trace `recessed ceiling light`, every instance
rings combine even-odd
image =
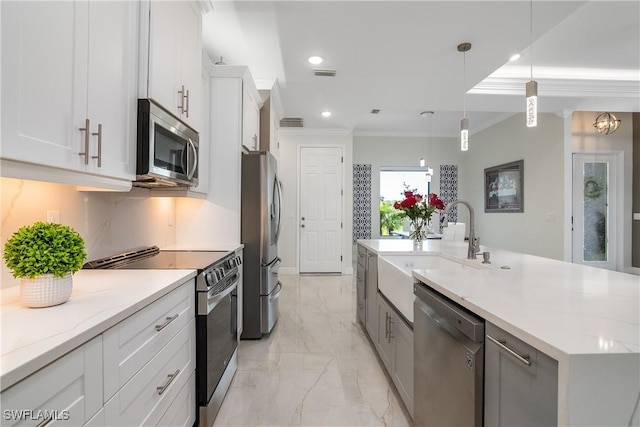
[[[324,111],[320,114],[324,117],[327,118],[331,116],[333,114],[329,111]]]
[[[521,55],[518,53],[519,54],[515,54],[510,57],[509,61],[511,61],[511,62],[515,61],[519,59]]]
[[[318,56],[312,56],[308,58],[308,62],[314,65],[318,65],[322,63],[323,63],[324,59],[322,57]]]

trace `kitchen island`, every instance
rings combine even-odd
[[[466,260],[467,243],[428,240],[420,250],[415,250],[411,241],[395,240],[359,240],[359,244],[383,259],[387,256],[437,256],[452,261],[439,263],[437,267],[412,270],[413,277],[453,301],[557,361],[558,367],[558,425],[636,425],[640,424],[638,402],[640,395],[640,279],[636,276],[481,246],[483,251],[490,251],[492,265],[482,265],[480,260]],[[384,291],[393,294],[393,284]],[[385,295],[392,302],[395,295]],[[407,285],[398,282],[398,287]]]

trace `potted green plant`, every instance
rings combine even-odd
[[[20,293],[23,304],[30,307],[46,307],[61,304],[67,301],[71,295],[72,285],[72,274],[81,268],[86,257],[84,241],[77,231],[68,226],[54,223],[37,222],[33,224],[22,227],[13,234],[4,245],[3,259],[15,278],[21,278]]]

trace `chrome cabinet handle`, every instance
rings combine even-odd
[[[91,134],[94,136],[97,136],[97,156],[93,156],[90,158],[94,159],[97,159],[97,167],[101,167],[102,142],[102,124],[98,124],[98,131]]]
[[[84,152],[80,152],[78,156],[84,156],[84,164],[88,166],[89,158],[89,153],[90,125],[90,121],[87,117],[87,119],[85,119],[85,127],[83,128],[79,128],[80,131],[85,133],[84,140]]]
[[[532,364],[530,360],[530,355],[521,355],[516,352],[507,346],[506,340],[499,340],[487,334],[486,337],[508,353],[514,357],[519,361],[527,366],[531,366]]]
[[[187,118],[189,118],[189,110],[190,112],[189,103],[190,97],[189,90],[187,90],[186,93],[186,108],[185,113]]]
[[[385,314],[386,318],[385,329],[385,337],[388,341],[389,333],[390,335],[389,324],[390,317],[387,311]]]
[[[167,375],[167,379],[165,383],[161,386],[157,386],[157,389],[158,395],[162,395],[177,376],[179,374],[180,370],[178,369],[172,374]]]
[[[34,427],[43,427],[50,423],[53,419],[53,417],[54,416],[50,415],[48,416],[38,424]]]
[[[395,323],[390,314],[389,317],[389,335],[388,342],[391,343],[391,341],[394,337],[392,333],[393,331],[393,324]]]
[[[156,331],[160,331],[166,327],[172,322],[176,319],[178,318],[179,314],[177,314],[171,317],[166,317],[165,322],[165,323],[159,325],[155,325],[155,327]]]
[[[185,114],[188,119],[189,115],[189,90],[184,91],[186,90],[185,89],[183,84],[180,91],[178,91],[178,94],[180,94],[181,101],[179,106],[178,107],[182,114]],[[186,100],[186,107],[185,104],[185,98]]]

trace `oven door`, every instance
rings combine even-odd
[[[232,283],[222,291],[214,295],[210,295],[206,292],[198,292],[198,313],[196,320],[196,356],[198,384],[198,400],[201,407],[208,404],[237,346],[237,299],[232,294],[237,290],[238,280],[237,273],[232,279]]]

